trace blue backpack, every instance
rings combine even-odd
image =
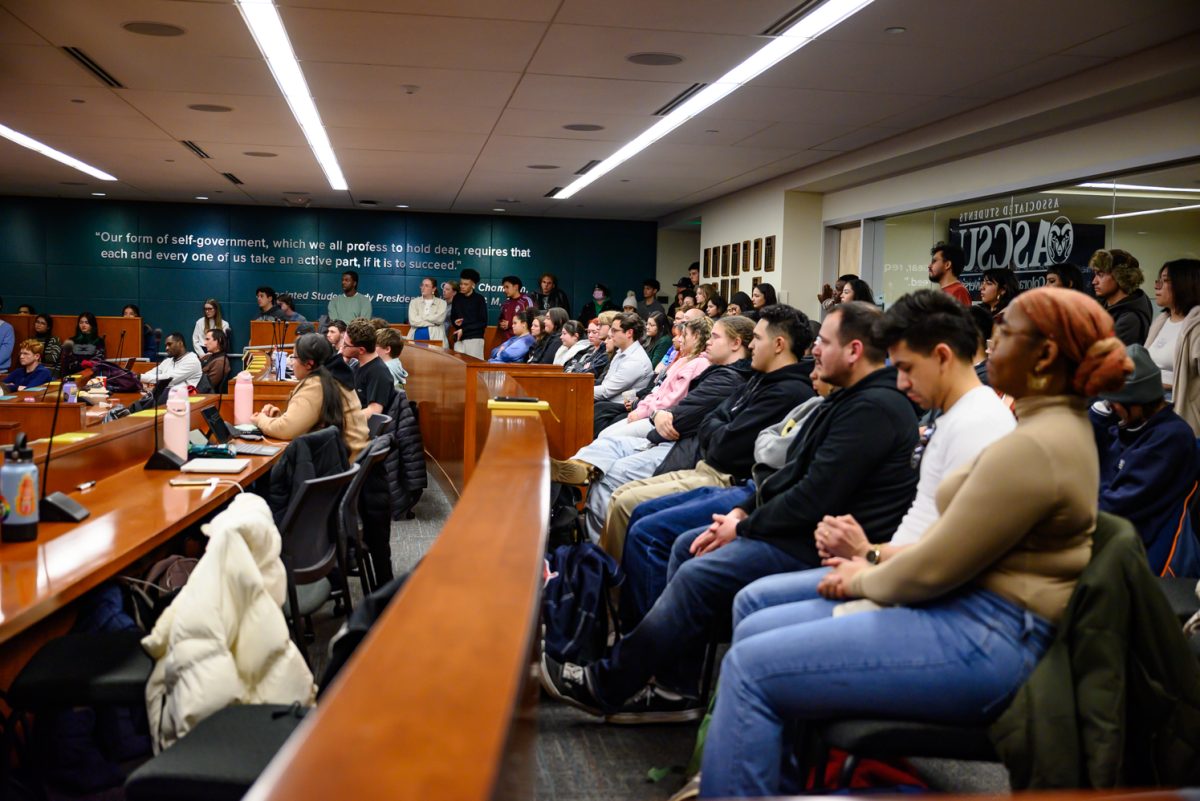
[[[624,578],[619,565],[612,557],[589,541],[573,545],[563,545],[554,549],[547,558],[543,599],[543,614],[545,649],[555,661],[588,664],[601,659],[607,649],[610,620],[617,626],[617,618],[610,599],[610,590],[620,585]]]

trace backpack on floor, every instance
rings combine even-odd
[[[587,664],[602,659],[607,649],[610,624],[615,626],[617,619],[611,600],[611,590],[621,584],[624,578],[619,565],[612,557],[591,542],[583,542],[575,545],[562,545],[552,551],[546,561],[542,613],[545,647],[548,654],[557,661]]]
[[[547,550],[552,551],[559,546],[576,544],[585,540],[582,519],[578,506],[582,500],[582,494],[578,487],[551,482],[551,501],[547,545]]]

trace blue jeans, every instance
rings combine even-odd
[[[650,477],[665,458],[672,447],[672,443],[664,443],[642,450],[637,449],[647,444],[646,438],[622,437],[612,437],[597,440],[580,452],[605,453],[611,457],[602,462],[593,461],[586,457],[582,458],[600,469],[603,474],[600,480],[592,483],[588,490],[585,517],[585,530],[592,542],[599,542],[606,519],[610,500],[616,489],[629,482]]]
[[[810,566],[770,543],[741,537],[713,552],[692,559],[688,551],[691,542],[706,529],[702,526],[679,537],[673,546],[668,583],[662,594],[639,624],[619,641],[609,657],[594,665],[592,671],[597,698],[605,708],[613,711],[646,685],[652,676],[663,687],[687,695],[697,695],[703,653],[710,630],[728,618],[733,597],[742,587],[763,576],[802,569]]]
[[[637,625],[662,593],[667,581],[667,570],[673,544],[682,533],[711,524],[713,513],[727,513],[754,493],[751,485],[746,487],[723,488],[714,486],[699,488],[646,501],[636,507],[631,517],[622,558],[625,580],[621,586],[620,613],[623,631],[628,631]]]
[[[791,722],[856,717],[911,719],[954,724],[984,724],[994,719],[1033,669],[1052,641],[1054,629],[1049,622],[987,590],[969,589],[918,607],[895,607],[796,624],[744,638],[730,649],[722,664],[721,685],[704,751],[701,794],[704,798],[776,795],[780,787],[780,766],[786,747],[783,728]]]
[[[752,583],[737,594],[733,606],[733,642],[773,629],[832,616],[833,610],[839,602],[823,600],[816,590],[821,580],[831,569],[823,567],[814,569],[768,576]]]

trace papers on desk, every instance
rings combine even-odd
[[[163,415],[167,411],[165,406],[159,406],[157,410],[153,408],[142,410],[131,414],[130,417],[154,417]]]
[[[54,436],[52,441],[56,444],[66,444],[85,440],[97,436],[97,433],[76,431],[63,433]],[[51,438],[43,438],[33,441],[36,443],[48,442]]]
[[[250,464],[250,459],[206,458],[196,458],[187,462],[180,468],[182,472],[193,473],[222,473],[233,474],[243,472]]]

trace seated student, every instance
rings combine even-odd
[[[534,309],[528,308],[514,312],[510,320],[512,336],[493,349],[490,355],[489,362],[504,363],[520,363],[525,362],[536,341],[531,331],[537,324],[537,313]]]
[[[1086,413],[1086,397],[1119,389],[1130,364],[1103,308],[1081,292],[1041,287],[1015,298],[997,329],[990,367],[993,386],[1017,398],[1018,427],[947,477],[938,490],[939,518],[919,541],[877,566],[860,559],[840,560],[819,589],[830,600],[869,599],[884,608],[831,618],[820,610],[810,619],[736,640],[722,663],[720,690],[705,746],[701,788],[703,797],[770,795],[781,792],[780,768],[789,747],[784,731],[796,721],[850,717],[914,719],[957,725],[982,725],[991,721],[1030,674],[1054,638],[1054,629],[1091,554],[1091,537],[1096,525],[1099,466]],[[828,606],[829,601],[815,600],[810,607]]]
[[[604,350],[604,344],[608,334],[608,324],[602,321],[603,314],[588,323],[586,329],[587,340],[589,347],[580,353],[570,362],[564,366],[565,372],[588,372],[596,376],[607,366],[607,357]]]
[[[64,374],[68,375],[82,369],[82,361],[87,360],[96,361],[105,359],[105,339],[98,334],[98,327],[95,315],[89,311],[85,311],[78,316],[76,332],[64,346],[71,344],[72,352],[64,367]]]
[[[217,328],[209,328],[204,333],[203,343],[206,354],[200,359],[202,372],[207,379],[214,392],[222,393],[228,389],[228,379],[232,371],[232,367],[228,354],[228,335],[225,329]]]
[[[41,343],[34,339],[27,339],[18,345],[18,367],[10,372],[2,381],[10,390],[41,387],[49,383],[52,379],[50,371],[40,363],[43,349]]]
[[[366,319],[357,319],[348,324],[343,351],[343,358],[349,357],[357,362],[354,372],[354,386],[365,420],[376,414],[386,414],[391,407],[396,392],[391,372],[380,357],[376,347],[377,331]]]
[[[368,441],[366,419],[353,385],[353,375],[333,350],[327,339],[318,334],[306,334],[296,340],[294,352],[288,358],[298,382],[289,397],[287,409],[283,411],[268,403],[251,420],[268,438],[291,440],[311,431],[329,426],[338,428],[349,452],[349,457],[352,462]]]
[[[1016,420],[994,391],[980,382],[972,365],[978,337],[971,313],[952,295],[941,291],[921,290],[901,297],[890,307],[874,330],[898,372],[898,387],[924,409],[941,411],[934,424],[924,431],[912,456],[919,474],[916,496],[889,543],[872,543],[853,516],[827,517],[816,528],[815,541],[822,557],[863,558],[877,565],[918,540],[938,518],[936,493],[944,478],[955,469],[971,464],[984,449],[1016,428]],[[793,603],[819,598],[816,588],[827,568],[762,578],[739,592],[734,601],[734,623],[768,606],[772,612],[756,616],[757,624],[774,627],[787,620]]]
[[[562,336],[562,346],[555,355],[553,363],[564,367],[564,372],[574,372],[568,366],[589,348],[590,344],[584,335],[585,331],[578,321],[569,320],[563,325]]]
[[[909,461],[917,439],[915,414],[909,401],[896,388],[896,369],[884,366],[886,355],[872,338],[871,327],[882,312],[870,304],[853,302],[840,305],[825,318],[813,353],[823,379],[840,388],[818,410],[789,449],[786,465],[755,486],[725,490],[728,512],[710,515],[713,522],[682,534],[674,544],[666,589],[641,622],[618,642],[608,657],[591,665],[559,664],[543,653],[541,682],[552,696],[616,723],[697,719],[704,710],[697,696],[701,664],[709,630],[727,613],[737,592],[752,581],[772,574],[805,569],[820,564],[813,535],[824,515],[854,514],[875,541],[888,541],[911,502],[917,480]]]
[[[155,329],[142,317],[139,306],[135,304],[127,304],[123,309],[122,316],[126,318],[142,318],[141,332],[142,336],[142,350],[140,357],[153,361],[157,359],[160,342],[162,335],[161,330]],[[115,355],[119,357],[127,354],[119,353]]]
[[[706,349],[712,330],[712,322],[702,318],[685,322],[679,336],[681,355],[666,372],[664,380],[656,386],[639,401],[626,401],[622,407],[628,413],[599,432],[599,437],[630,436],[644,438],[655,427],[649,418],[656,411],[674,406],[685,396],[691,381],[710,367]]]
[[[1102,398],[1089,409],[1100,460],[1099,510],[1125,517],[1135,525],[1144,542],[1151,570],[1158,576],[1200,577],[1200,546],[1191,523],[1191,506],[1195,500],[1198,460],[1196,439],[1190,426],[1165,401],[1161,370],[1146,347],[1134,344],[1126,348],[1135,368],[1121,388],[1098,396]]]
[[[660,311],[653,311],[645,320],[645,333],[642,344],[650,359],[653,367],[657,368],[672,345],[671,328],[664,313]]]
[[[401,389],[405,386],[408,375],[401,362],[400,357],[405,343],[403,335],[397,330],[389,327],[385,327],[376,330],[376,351],[384,362],[392,376],[394,388]]]
[[[32,315],[36,313],[35,308],[31,304],[23,303],[19,304],[17,312],[19,314],[25,314]]]
[[[0,320],[0,373],[9,370],[11,366],[15,340],[15,330],[11,324],[4,320]],[[0,312],[3,308],[3,301],[0,297]]]
[[[639,341],[643,330],[642,320],[635,314],[617,314],[611,323],[609,335],[615,348],[602,381],[594,387],[594,400],[609,400],[620,396],[622,392],[640,387],[650,378],[652,371],[649,359]]]
[[[61,354],[61,340],[52,334],[52,318],[47,314],[39,313],[34,316],[33,334],[31,338],[37,340],[43,347],[41,360],[43,365],[55,373],[59,368],[59,362]]]
[[[297,312],[294,305],[294,299],[292,295],[284,293],[277,296],[276,301],[280,310],[280,318],[286,322],[293,322],[300,323],[307,322],[307,318]]]
[[[324,335],[333,348],[335,352],[340,352],[344,335],[347,327],[347,323],[341,320],[330,320],[327,325]]]
[[[566,311],[556,307],[548,310],[541,315],[542,325],[542,337],[536,341],[527,358],[528,363],[547,364],[553,364],[555,356],[562,345],[561,335],[562,327],[568,320]]]
[[[751,312],[753,308],[751,299],[745,292],[739,291],[732,295],[727,305],[725,314],[729,316],[746,315]]]
[[[263,285],[256,289],[256,302],[260,313],[253,320],[258,321],[280,321],[284,319],[282,310],[276,301],[276,294],[272,287]]]
[[[161,380],[170,380],[169,386],[183,385],[193,387],[198,384],[203,373],[203,368],[196,354],[187,348],[183,335],[178,332],[172,332],[166,339],[165,346],[168,358],[159,363],[156,368],[141,375],[142,382],[151,387]]]

